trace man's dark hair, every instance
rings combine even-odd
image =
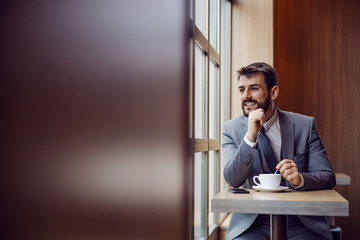
[[[258,73],[262,73],[266,82],[269,92],[271,88],[277,85],[278,85],[277,74],[275,69],[271,66],[265,63],[261,62],[257,62],[249,65],[245,67],[242,67],[238,72],[237,70],[238,76],[238,81],[242,75],[243,75],[249,78],[253,76]]]

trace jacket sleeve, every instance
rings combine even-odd
[[[332,189],[336,184],[336,178],[328,156],[325,148],[318,131],[315,123],[314,118],[311,118],[310,129],[309,127],[308,149],[308,153],[302,156],[298,156],[294,157],[294,161],[300,162],[303,161],[301,158],[307,159],[308,163],[308,172],[301,172],[304,179],[304,187],[300,190],[309,190]]]
[[[251,147],[242,139],[238,147],[237,147],[225,124],[222,129],[222,160],[224,168],[223,172],[225,180],[230,186],[235,187],[239,187],[243,185],[247,179],[251,171],[252,166],[258,152],[257,150]]]

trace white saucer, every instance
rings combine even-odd
[[[276,192],[285,191],[289,189],[287,186],[279,186],[274,188],[272,187],[255,186],[254,186],[253,187],[254,189],[258,191]]]

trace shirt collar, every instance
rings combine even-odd
[[[276,121],[278,117],[278,113],[276,107],[272,116],[269,120],[265,122],[263,126],[265,130],[266,133],[270,128]]]

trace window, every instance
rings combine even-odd
[[[191,66],[190,87],[190,136],[193,140],[193,144],[194,148],[191,159],[193,161],[192,180],[192,211],[193,239],[208,239],[213,231],[218,225],[225,214],[220,214],[211,212],[211,203],[210,199],[219,192],[221,188],[227,187],[222,175],[221,168],[220,140],[222,123],[230,118],[230,41],[231,5],[230,1],[224,0],[191,0],[191,21],[193,25],[193,32],[191,42],[191,58],[190,62]]]

